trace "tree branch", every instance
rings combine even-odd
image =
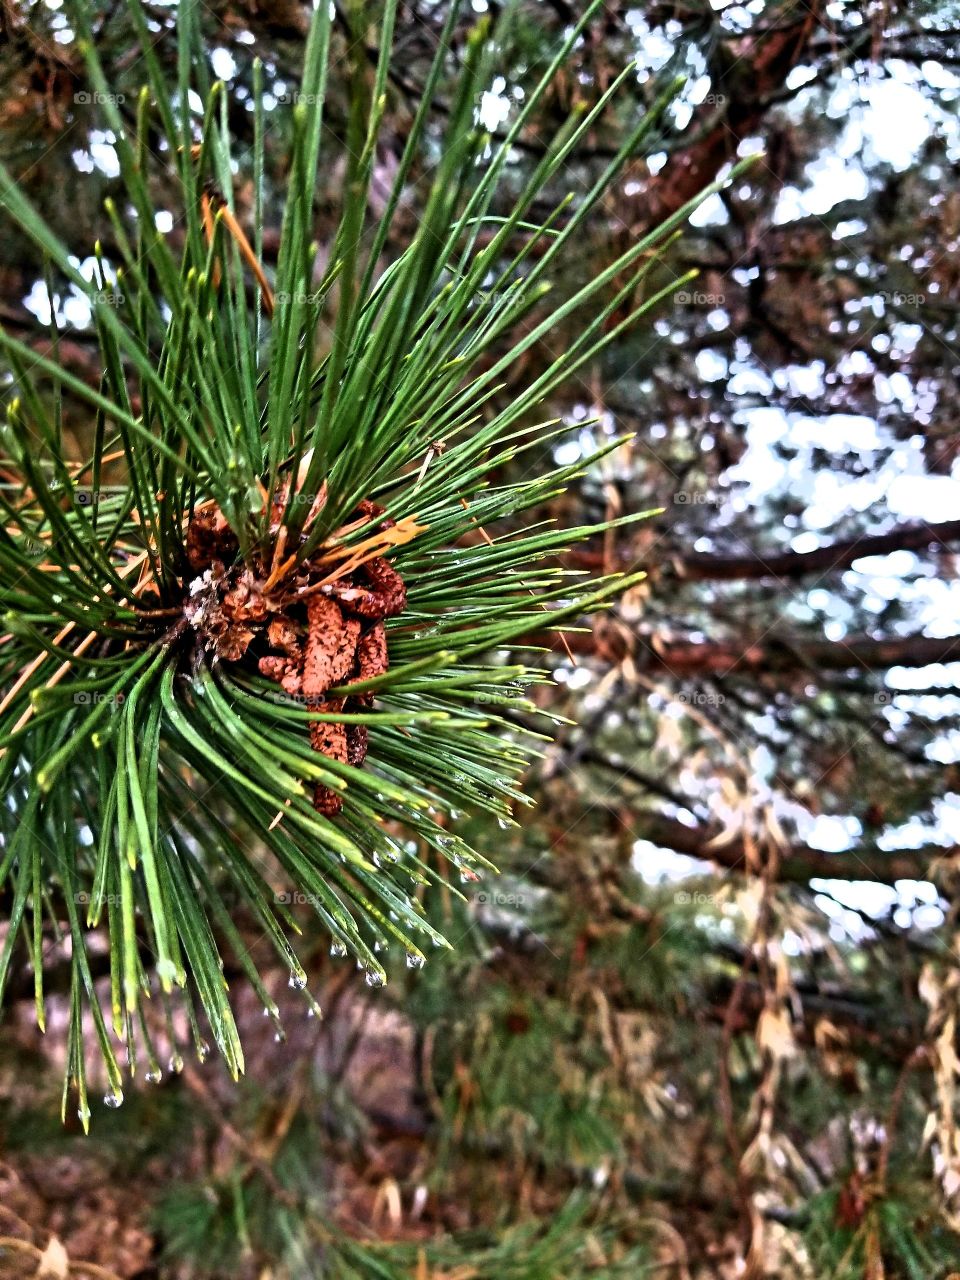
[[[781,858],[778,878],[783,882],[806,884],[813,878],[867,880],[890,884],[900,879],[923,880],[929,878],[931,864],[937,859],[956,855],[958,848],[931,844],[912,849],[885,851],[872,844],[864,844],[848,852],[830,853],[795,843]],[[719,835],[719,828],[702,825],[691,827],[657,813],[645,811],[631,814],[631,824],[637,836],[656,845],[733,870],[743,870],[746,866],[746,851],[741,837],[716,845],[710,843]]]
[[[885,533],[839,540],[808,552],[749,553],[738,556],[696,552],[672,558],[659,566],[659,573],[688,581],[734,581],[770,578],[795,579],[814,573],[824,574],[848,568],[857,560],[869,556],[887,555],[899,550],[929,550],[942,553],[953,550],[949,544],[960,541],[960,519],[936,523],[924,522],[900,525]],[[603,568],[604,556],[600,551],[573,552],[571,558],[583,567]],[[625,554],[624,560],[632,569],[644,566],[643,557],[634,559]]]
[[[847,671],[857,674],[882,672],[894,666],[918,667],[960,660],[960,636],[935,637],[910,636],[882,639],[860,636],[838,641],[798,637],[765,636],[753,641],[749,639],[710,642],[666,641],[632,632],[624,624],[607,622],[594,632],[567,631],[534,637],[532,642],[579,655],[590,655],[617,662],[630,658],[637,668],[645,672],[685,679],[748,673],[754,674]]]

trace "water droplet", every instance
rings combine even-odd
[[[425,963],[425,957],[419,954],[411,952],[406,954],[406,966],[410,969],[422,969]]]
[[[145,1081],[152,1084],[158,1084],[161,1082],[163,1074],[158,1064],[150,1069],[145,1074]]]
[[[383,863],[380,855],[375,851],[371,856],[371,860],[374,866],[378,869],[382,868]]]
[[[77,1115],[82,1124],[86,1127],[90,1119],[91,1115],[89,1107],[78,1108]]]
[[[345,945],[338,942],[331,943],[331,945],[329,954],[334,957],[341,958],[347,956],[347,949]]]
[[[371,970],[366,973],[365,981],[368,986],[375,988],[382,987],[385,983],[385,978],[383,974],[375,970]]]
[[[274,1042],[279,1043],[285,1041],[286,1037],[284,1032],[282,1030],[278,1030],[274,1036]]]
[[[205,1040],[199,1040],[196,1045],[196,1056],[201,1064],[205,1062],[210,1053],[210,1046]]]
[[[296,990],[302,990],[306,987],[307,981],[307,975],[302,971],[295,971],[290,974],[288,983],[289,987]]]
[[[384,951],[388,945],[383,939],[377,939],[374,943],[373,950],[377,953]]]
[[[122,1104],[124,1100],[123,1092],[116,1087],[114,1090],[105,1094],[103,1099],[104,1103],[108,1108],[115,1109],[119,1108]]]
[[[183,1071],[184,1065],[183,1060],[179,1053],[175,1053],[169,1058],[168,1065],[168,1070],[174,1074],[179,1074]]]
[[[512,822],[502,817],[497,819],[498,827],[502,830],[508,830],[513,826]]]

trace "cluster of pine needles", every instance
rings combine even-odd
[[[91,37],[88,3],[65,5],[120,166],[124,201],[104,204],[115,262],[96,244],[91,278],[35,211],[12,175],[0,168],[2,209],[33,241],[52,281],[74,286],[90,300],[99,348],[99,384],[85,382],[49,356],[0,331],[7,390],[0,462],[0,789],[0,886],[9,916],[0,951],[0,996],[19,954],[33,967],[38,1022],[45,1023],[45,965],[69,960],[70,1028],[64,1101],[89,1120],[85,1043],[100,1044],[112,1104],[122,1100],[121,1045],[130,1070],[160,1075],[150,1010],[185,1013],[201,1052],[206,1028],[234,1075],[244,1064],[224,974],[223,948],[277,1016],[234,919],[240,910],[270,942],[310,1004],[307,976],[294,950],[299,902],[308,903],[338,951],[355,956],[373,986],[385,982],[391,945],[417,967],[445,940],[425,918],[420,891],[448,865],[475,877],[485,861],[449,829],[454,814],[484,810],[509,823],[537,740],[512,720],[536,674],[508,659],[520,637],[586,615],[632,582],[628,575],[582,583],[555,555],[604,526],[561,529],[522,520],[523,511],[544,507],[596,459],[506,483],[499,479],[526,450],[540,457],[563,421],[537,421],[536,406],[678,285],[642,292],[656,255],[692,207],[634,243],[585,285],[552,308],[544,302],[563,254],[624,164],[655,138],[671,89],[629,135],[592,186],[534,222],[530,212],[633,73],[632,66],[561,127],[506,217],[491,213],[517,141],[599,5],[590,5],[497,142],[478,124],[478,100],[497,70],[498,33],[483,20],[470,37],[416,234],[385,267],[390,230],[422,153],[459,6],[453,4],[382,217],[369,216],[368,196],[387,95],[396,1],[384,4],[374,68],[361,47],[353,49],[343,202],[326,269],[318,269],[313,210],[331,43],[331,5],[315,8],[292,118],[286,201],[273,281],[263,265],[266,84],[256,65],[252,146],[234,153],[227,88],[209,78],[194,1],[179,5],[177,82],[158,65],[143,7],[129,0],[147,76],[130,122],[117,105]],[[193,579],[186,536],[199,511],[214,506],[230,533],[231,571],[302,573],[322,559],[330,578],[360,571],[373,549],[405,583],[404,610],[383,620],[389,664],[324,691],[333,708],[290,698],[251,661],[229,661],[199,635],[185,609]],[[579,334],[520,394],[502,402],[505,371],[574,312]],[[311,724],[360,725],[369,752],[361,765],[311,746]],[[63,423],[65,398],[90,412],[90,455],[70,461]],[[180,193],[176,236],[158,229],[153,178]],[[244,231],[233,195],[241,172],[255,191],[252,225]],[[340,812],[317,811],[317,787],[338,798]],[[370,501],[377,521],[355,518]]]

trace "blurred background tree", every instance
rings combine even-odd
[[[42,1042],[32,1025],[32,974],[15,974],[1,1047],[0,1275],[238,1276],[467,1277],[944,1277],[960,1266],[960,1132],[956,1092],[960,943],[956,916],[960,615],[953,556],[960,539],[957,511],[958,9],[954,4],[691,3],[605,6],[512,158],[518,186],[574,103],[593,101],[632,57],[639,73],[560,176],[554,196],[587,191],[629,128],[677,73],[687,80],[651,153],[637,157],[587,228],[564,290],[573,290],[746,153],[764,152],[745,178],[704,205],[649,278],[651,292],[695,267],[701,274],[553,398],[568,431],[523,467],[570,462],[626,432],[633,437],[542,513],[567,525],[662,506],[662,515],[608,536],[570,561],[587,574],[640,566],[649,576],[591,628],[546,638],[552,681],[535,692],[542,709],[567,718],[527,783],[539,804],[509,829],[464,820],[464,833],[503,873],[423,896],[427,915],[458,947],[377,993],[317,935],[306,966],[326,1017],[307,1023],[278,965],[271,988],[288,1032],[278,1045],[253,993],[239,996],[249,1075],[238,1089],[213,1062],[171,1070],[97,1123],[91,1140],[61,1133],[53,1104],[68,1002]],[[102,200],[116,190],[117,163],[59,2],[3,7],[0,70],[0,157],[82,263],[103,226]],[[262,58],[271,99],[264,261],[275,253],[284,200],[289,119],[309,19],[305,5],[251,1],[202,7],[211,74],[226,80],[234,136],[251,139],[253,58]],[[578,9],[564,0],[520,1],[520,20],[480,109],[487,127],[503,130]],[[387,190],[449,7],[425,2],[402,5],[378,175]],[[43,353],[52,346],[42,262],[7,226],[0,240],[0,321]],[[347,102],[336,59],[315,214],[321,272],[343,185]],[[132,117],[144,71],[123,6],[96,8],[97,48]],[[82,296],[61,291],[58,359],[97,385],[95,329]],[[414,228],[450,98],[441,84],[403,209]],[[170,6],[145,4],[156,56],[172,69],[178,56]],[[376,50],[352,6],[336,6],[335,51]],[[501,397],[523,390],[552,357],[536,344],[510,370]],[[448,47],[452,79],[476,14],[497,5],[475,0]],[[67,439],[89,435],[88,409],[66,400]],[[253,922],[237,918],[252,955],[267,950]]]

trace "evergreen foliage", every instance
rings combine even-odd
[[[232,212],[238,171],[263,188],[263,109],[255,100],[252,148],[234,154],[225,86],[209,82],[193,3],[179,8],[177,83],[166,83],[140,5],[129,5],[148,75],[131,129],[101,68],[84,3],[69,9],[119,159],[124,198],[105,203],[120,262],[111,264],[97,244],[94,273],[83,273],[5,169],[0,171],[2,205],[58,275],[93,304],[101,359],[100,385],[90,386],[7,331],[0,334],[9,374],[2,501],[3,709],[0,780],[7,792],[0,883],[12,886],[11,923],[0,958],[0,992],[21,938],[35,971],[37,1018],[44,1022],[45,913],[67,918],[72,972],[68,1083],[88,1121],[82,1028],[89,1009],[116,1104],[123,1092],[111,1030],[150,1074],[158,1071],[141,1004],[154,991],[184,999],[199,1041],[201,1014],[234,1075],[244,1060],[222,971],[219,933],[275,1017],[276,1010],[238,938],[224,894],[229,890],[268,934],[297,987],[306,988],[288,902],[309,901],[337,947],[356,957],[372,986],[386,981],[382,949],[397,942],[414,966],[445,939],[424,917],[415,886],[440,875],[418,852],[430,848],[470,878],[484,862],[445,826],[455,812],[481,809],[507,822],[537,736],[509,724],[533,675],[495,652],[533,628],[543,631],[600,606],[639,577],[616,575],[585,584],[546,558],[605,526],[525,527],[521,515],[559,492],[588,462],[498,485],[486,478],[558,428],[531,418],[544,396],[658,303],[663,288],[620,311],[651,272],[655,251],[690,212],[687,205],[526,331],[520,327],[610,181],[653,134],[669,94],[632,130],[591,190],[531,222],[533,203],[631,72],[627,66],[593,107],[565,120],[505,218],[490,213],[511,147],[598,5],[591,6],[553,58],[505,139],[494,144],[477,122],[478,96],[495,71],[499,37],[481,20],[472,35],[418,230],[400,257],[381,270],[381,254],[424,128],[425,107],[412,126],[383,216],[371,225],[368,195],[389,70],[396,4],[384,7],[375,68],[353,49],[344,195],[330,263],[317,279],[311,208],[321,150],[332,13],[323,5],[314,12],[293,112],[290,177],[273,286],[260,268],[262,199],[249,237]],[[264,610],[294,628],[306,596],[352,589],[372,560],[406,585],[385,613],[389,666],[326,682],[321,701],[283,696],[250,658]],[[505,369],[570,315],[579,316],[579,336],[507,406],[489,408]],[[61,395],[68,389],[97,416],[92,454],[75,464],[63,452]],[[179,246],[159,228],[149,177],[157,169],[178,191]],[[344,727],[370,739],[369,763],[310,748],[307,734],[333,736]],[[110,1001],[100,1010],[89,941],[98,928],[109,937]],[[336,290],[336,322],[326,350],[317,356],[321,308]],[[522,225],[527,247],[502,266],[502,248]],[[274,855],[269,872],[248,842],[251,835]],[[442,40],[431,75],[439,77],[445,58]]]

